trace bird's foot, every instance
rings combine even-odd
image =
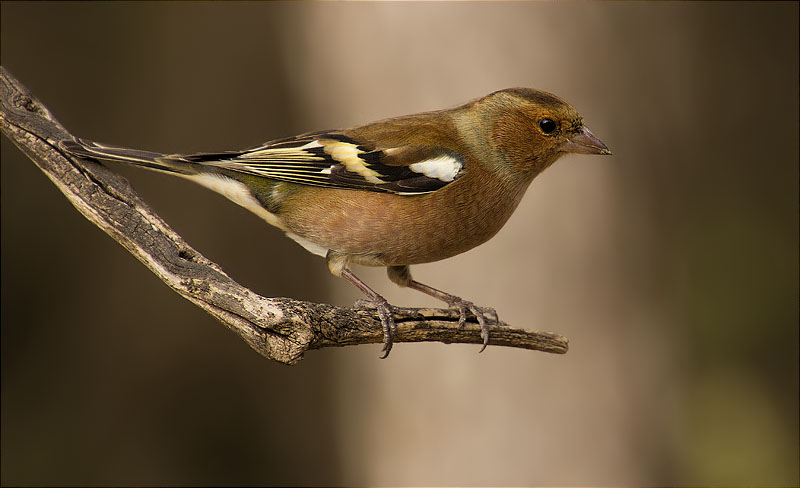
[[[479,352],[481,352],[486,349],[489,339],[489,318],[491,317],[496,325],[500,325],[498,314],[494,308],[478,306],[471,302],[443,291],[424,284],[412,279],[409,267],[408,265],[395,265],[387,267],[389,278],[398,285],[419,291],[446,303],[452,308],[457,308],[459,311],[459,328],[463,328],[467,319],[467,312],[472,313],[476,318],[480,326],[483,345]]]
[[[389,302],[382,297],[374,299],[361,299],[356,302],[356,306],[375,308],[381,321],[383,332],[383,346],[381,359],[387,358],[393,346],[393,338],[397,328],[394,319],[394,307],[388,303]]]
[[[489,335],[489,322],[488,317],[492,317],[496,326],[500,324],[498,315],[495,309],[490,307],[481,307],[476,305],[472,302],[468,301],[456,296],[451,295],[445,300],[450,307],[458,309],[460,314],[459,321],[459,328],[464,327],[467,319],[467,313],[468,311],[475,316],[481,328],[481,336],[483,340],[483,345],[479,352],[483,352],[488,345]]]

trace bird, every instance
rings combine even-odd
[[[483,352],[489,341],[489,321],[501,325],[495,309],[481,306],[413,279],[409,266],[442,260],[472,249],[496,235],[515,210],[533,179],[565,153],[611,155],[610,149],[587,128],[580,113],[564,99],[550,93],[529,88],[501,89],[456,107],[396,117],[339,130],[320,131],[274,140],[244,150],[189,154],[169,154],[131,149],[74,138],[59,141],[59,148],[74,156],[130,164],[183,177],[217,192],[259,216],[315,255],[323,256],[332,275],[346,279],[364,293],[380,319],[383,332],[382,359],[390,354],[395,333],[394,306],[353,273],[352,264],[387,268],[388,279],[400,286],[416,290],[442,301],[459,311],[459,327],[463,327],[470,312],[480,324]]]

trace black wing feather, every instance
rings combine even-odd
[[[276,180],[315,186],[387,192],[412,195],[436,191],[458,178],[463,170],[463,160],[458,155],[446,150],[423,151],[428,155],[427,159],[387,163],[388,157],[384,150],[375,149],[341,134],[329,132],[322,132],[274,141],[244,151],[209,154],[199,154],[174,157],[184,161],[223,168],[235,172],[265,177]],[[412,164],[437,159],[434,163],[445,165],[445,176],[435,172],[425,175],[420,167]]]

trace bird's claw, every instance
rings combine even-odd
[[[393,346],[393,338],[397,328],[394,318],[394,307],[385,300],[358,299],[355,304],[358,307],[375,308],[381,321],[383,332],[383,346],[381,359],[387,358]]]
[[[480,307],[471,302],[456,296],[450,296],[445,300],[451,308],[457,308],[459,312],[459,328],[463,328],[466,324],[468,312],[475,316],[481,328],[481,336],[483,340],[482,347],[479,352],[483,352],[488,345],[489,337],[489,317],[496,325],[500,325],[499,316],[495,309],[490,307]],[[393,338],[397,328],[394,318],[394,307],[384,299],[361,299],[356,302],[356,306],[361,307],[375,308],[381,321],[384,339],[381,359],[387,358],[393,346]]]
[[[392,306],[385,300],[381,302],[375,302],[378,314],[381,320],[383,331],[384,346],[383,346],[381,359],[387,358],[393,346],[393,336],[397,329],[392,308]]]
[[[457,308],[460,314],[459,321],[459,328],[464,327],[467,319],[467,311],[473,314],[476,318],[481,328],[481,336],[483,340],[483,345],[479,352],[483,352],[487,347],[489,339],[489,326],[487,316],[491,316],[496,326],[500,324],[499,317],[495,309],[490,307],[480,307],[469,301],[454,296],[448,300],[449,307]]]

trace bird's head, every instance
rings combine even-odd
[[[590,132],[584,124],[581,114],[569,103],[552,94],[527,88],[513,88],[495,92],[475,102],[485,121],[489,121],[489,136],[493,146],[497,148],[513,171],[534,176],[550,165],[560,156],[566,153],[573,153],[607,155],[612,153],[608,147]]]

